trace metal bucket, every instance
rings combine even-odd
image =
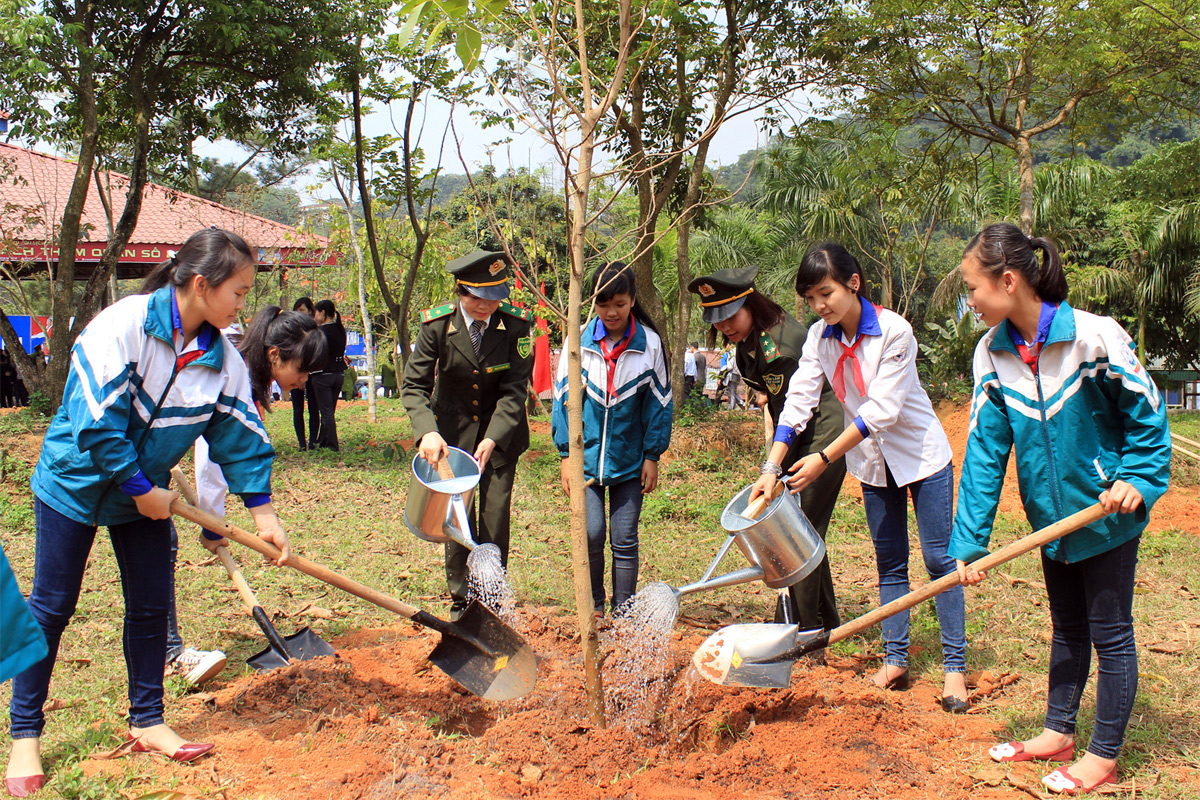
[[[722,526],[735,537],[737,544],[748,560],[762,570],[764,583],[775,589],[791,586],[809,575],[820,563],[826,552],[825,543],[800,508],[797,496],[785,489],[756,520],[741,515],[748,505],[752,485],[745,488],[728,503],[721,515]]]
[[[448,455],[444,457],[455,477],[444,479],[432,465],[418,454],[414,456],[412,463],[412,475],[405,505],[405,521],[410,531],[419,538],[436,543],[457,542],[471,548],[475,546],[466,519],[466,514],[481,476],[481,470],[472,455],[458,448],[450,447]]]

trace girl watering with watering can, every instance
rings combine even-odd
[[[10,712],[13,746],[5,775],[8,795],[24,797],[44,785],[40,748],[45,703],[60,638],[75,609],[96,527],[107,526],[121,574],[125,600],[124,647],[129,683],[131,752],[158,752],[178,761],[191,761],[212,749],[212,744],[188,742],[166,725],[163,716],[163,665],[166,651],[168,606],[173,577],[170,562],[170,505],[177,495],[166,489],[170,470],[200,436],[205,436],[233,491],[242,495],[262,536],[288,555],[288,540],[270,503],[270,473],[274,454],[254,407],[246,365],[219,330],[233,322],[255,280],[255,258],[238,235],[213,228],[193,234],[172,259],[159,265],[146,281],[149,294],[128,297],[98,313],[76,341],[61,407],[48,429],[33,477],[37,537],[30,607],[44,632],[50,653],[14,678]]]
[[[1117,760],[1136,692],[1139,670],[1131,615],[1138,546],[1151,507],[1167,488],[1171,447],[1163,401],[1135,354],[1131,339],[1116,321],[1074,309],[1066,302],[1068,288],[1056,246],[1046,238],[1030,238],[1009,222],[988,226],[967,245],[961,267],[971,309],[991,328],[977,344],[973,366],[975,385],[970,429],[950,550],[965,584],[976,584],[987,576],[964,565],[986,554],[1010,450],[1015,450],[1021,497],[1030,523],[1040,529],[1098,500],[1106,512],[1117,512],[1042,548],[1042,562],[1052,625],[1049,681],[1044,729],[1030,740],[997,745],[989,751],[995,761],[1074,761],[1077,716],[1095,646],[1099,664],[1094,731],[1086,754],[1069,766],[1056,769],[1042,779],[1051,791],[1073,795],[1116,780]]]
[[[894,312],[876,306],[860,295],[865,281],[857,260],[838,243],[821,243],[808,249],[796,276],[796,291],[822,319],[810,328],[799,363],[791,378],[771,450],[750,499],[773,489],[793,440],[807,424],[819,402],[823,383],[828,378],[850,422],[830,446],[801,458],[791,468],[787,484],[799,491],[817,479],[831,463],[845,455],[848,471],[862,482],[865,510],[875,549],[882,603],[888,603],[909,591],[908,565],[907,496],[912,496],[926,569],[933,580],[953,572],[956,566],[947,551],[952,517],[953,472],[949,442],[918,379],[915,362],[917,346],[910,324]],[[965,679],[965,613],[961,586],[937,596],[936,607],[941,630],[945,676],[941,707],[959,714],[968,709]],[[908,687],[908,616],[906,611],[882,622],[886,661],[872,679],[881,688],[903,689]]]

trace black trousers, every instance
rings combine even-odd
[[[305,400],[308,383],[306,382],[305,388],[291,390],[290,395],[290,399],[292,404],[294,429],[297,437],[299,448],[303,450],[307,449],[307,444],[305,418]]]
[[[308,384],[312,389],[312,396],[315,396],[315,407],[310,395],[310,447],[325,447],[335,450],[339,450],[335,413],[337,399],[340,394],[343,381],[343,372],[324,372],[309,376]],[[311,423],[317,422],[316,427]]]
[[[819,566],[805,578],[789,588],[789,593],[793,620],[803,630],[820,628],[830,630],[839,626],[840,622],[828,554]],[[822,539],[826,538],[827,530],[846,473],[845,460],[841,458],[831,464],[816,481],[801,492],[799,497],[802,510]],[[784,462],[786,470],[800,458],[819,449],[816,445],[810,444],[792,448]],[[782,607],[777,602],[775,622],[783,622]]]
[[[500,549],[502,564],[507,567],[509,549],[512,496],[517,460],[513,460],[498,468],[493,468],[491,461],[484,467],[472,507],[468,509],[468,517],[476,527],[470,533],[477,544],[493,543]],[[445,564],[448,586],[452,601],[452,611],[465,607],[468,591],[468,576],[467,561],[470,550],[453,542],[445,544]]]

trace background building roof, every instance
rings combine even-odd
[[[149,182],[145,187],[138,222],[120,262],[119,277],[138,277],[154,264],[163,261],[195,231],[212,225],[236,232],[259,251],[260,270],[281,263],[298,266],[313,266],[336,263],[337,254],[329,251],[329,239],[278,222]],[[57,232],[75,174],[76,162],[0,143],[0,260],[54,265],[57,261]],[[108,240],[108,222],[97,181],[92,179],[81,220],[82,229],[76,253],[77,276],[86,275],[102,255]],[[111,203],[114,222],[120,218],[130,180],[126,175],[111,171],[97,171],[98,179]]]

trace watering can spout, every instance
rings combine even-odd
[[[752,566],[712,578],[703,579],[674,589],[677,596],[681,596],[696,592],[736,585],[760,580],[765,576],[762,567]]]

